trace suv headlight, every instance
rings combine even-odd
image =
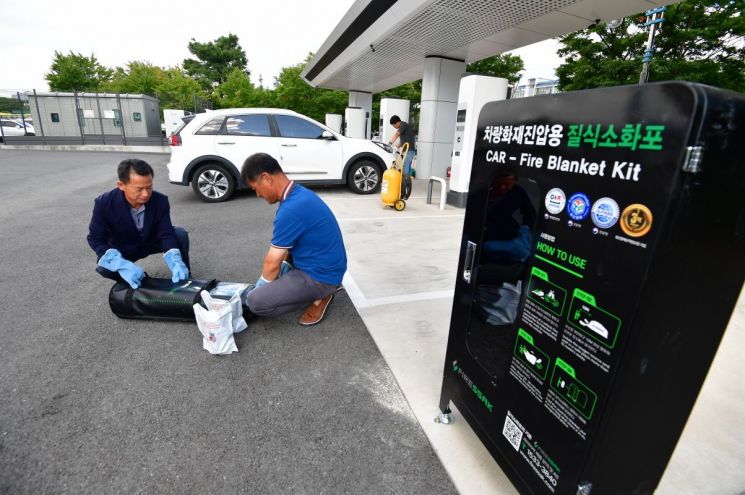
[[[380,147],[385,151],[388,153],[394,153],[394,149],[391,145],[381,142],[377,141],[373,141],[374,144]]]

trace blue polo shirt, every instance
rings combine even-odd
[[[293,184],[286,196],[280,203],[275,217],[272,243],[273,247],[289,250],[292,256],[293,264],[316,281],[332,285],[341,284],[347,263],[345,249],[340,229],[334,215],[326,204],[313,192],[302,186]]]

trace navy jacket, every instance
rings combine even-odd
[[[131,215],[131,208],[121,190],[116,188],[101,195],[95,199],[92,217],[87,238],[89,244],[99,259],[109,248],[114,248],[120,251],[124,258],[139,257],[138,253],[145,246],[160,246],[163,252],[179,247],[175,235],[170,216],[170,208],[167,196],[154,191],[149,201],[145,205],[143,232],[138,231]]]

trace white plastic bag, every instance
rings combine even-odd
[[[231,307],[232,323],[232,328],[234,333],[239,333],[247,328],[247,324],[242,315],[243,310],[241,300],[239,294],[233,293],[229,300],[222,299],[211,295],[207,291],[203,291],[199,294],[208,310],[219,310],[226,306]]]
[[[234,282],[218,282],[209,292],[211,296],[226,296],[230,297],[234,294],[238,294],[239,296],[251,285],[242,283]]]
[[[228,355],[234,352],[238,352],[234,339],[232,327],[232,311],[230,305],[225,305],[222,309],[210,310],[205,309],[199,304],[194,304],[193,307],[198,327],[203,336],[203,348],[212,354]]]

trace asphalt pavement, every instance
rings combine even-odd
[[[346,292],[339,293],[322,324],[308,328],[296,324],[297,315],[250,321],[248,330],[236,337],[240,353],[215,357],[201,349],[201,337],[195,324],[120,320],[109,311],[107,297],[111,283],[95,274],[95,256],[85,240],[94,197],[114,187],[117,162],[131,156],[143,158],[155,167],[155,188],[170,197],[173,223],[190,231],[192,272],[198,278],[254,282],[270,237],[275,208],[245,191],[226,203],[204,204],[187,188],[167,183],[167,155],[4,150],[0,152],[0,322],[0,493],[315,493],[435,494],[456,492]],[[151,276],[169,276],[161,257],[155,254],[140,263]]]

